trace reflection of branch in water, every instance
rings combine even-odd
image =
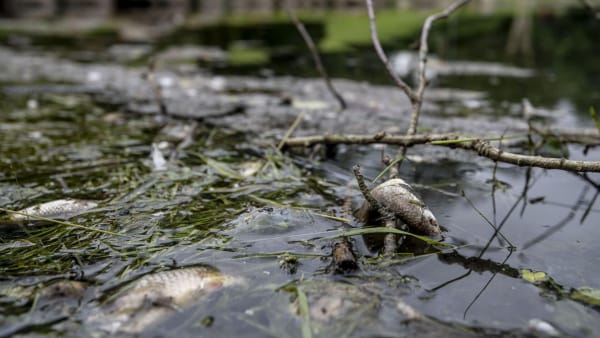
[[[600,190],[597,190],[594,196],[586,208],[581,218],[580,219],[580,224],[582,224],[585,220],[589,214],[590,210],[591,211],[594,204],[600,194]]]
[[[571,221],[582,204],[584,200],[585,196],[589,190],[589,186],[585,186],[575,203],[566,217],[543,233],[538,236],[527,242],[523,245],[522,250],[527,249],[536,244],[546,239],[566,225],[570,221]]]
[[[502,270],[498,270],[493,272],[492,276],[490,278],[483,287],[477,294],[469,304],[466,308],[463,314],[463,319],[467,319],[466,318],[467,313],[470,309],[480,297],[490,284],[497,274],[501,271],[503,271],[504,268]],[[507,260],[508,260],[514,251],[511,249],[506,257],[500,265],[500,266],[504,267]],[[513,277],[518,277],[518,271],[516,271],[516,276],[510,276]],[[510,269],[510,271],[515,270],[517,270],[508,266]],[[497,263],[492,262],[492,263],[497,264]]]
[[[488,249],[491,244],[498,234],[501,229],[506,223],[508,219],[512,214],[520,202],[520,201],[525,199],[526,193],[530,187],[531,188],[537,181],[539,175],[534,181],[529,184],[526,180],[527,189],[524,189],[523,192],[511,207],[496,229],[497,229],[492,236],[488,241],[481,251],[478,257],[481,258]]]
[[[600,194],[600,184],[591,179],[587,173],[573,173],[577,176],[581,178],[585,181],[591,185],[596,189],[596,193],[589,203],[580,220],[580,224],[582,224],[592,210],[594,204]]]
[[[426,290],[429,292],[434,292],[445,287],[450,284],[451,284],[468,276],[471,274],[472,270],[470,270],[466,273],[453,279],[447,281],[431,289]]]
[[[465,318],[468,311],[489,285],[495,276],[499,273],[512,278],[519,278],[519,270],[510,266],[510,265],[505,264],[514,251],[510,250],[509,253],[502,263],[498,263],[487,259],[482,259],[478,257],[466,257],[455,251],[450,253],[442,253],[438,254],[438,258],[443,262],[447,264],[458,264],[469,270],[466,273],[443,283],[426,291],[434,292],[468,276],[474,271],[479,273],[484,272],[493,272],[492,276],[476,296],[466,309],[464,313]]]
[[[480,273],[485,272],[500,273],[509,277],[516,278],[519,276],[519,270],[510,266],[506,264],[505,265],[506,259],[501,263],[496,262],[488,259],[484,259],[476,257],[466,257],[455,251],[448,253],[442,253],[438,254],[438,258],[443,262],[447,264],[458,264],[472,271]],[[507,258],[513,253],[511,252]]]
[[[528,191],[530,187],[529,185],[531,180],[532,168],[528,167],[526,171],[525,181],[521,195],[523,196],[523,203],[520,214],[521,218],[523,216],[527,205],[528,198]]]
[[[497,180],[496,173],[497,175],[498,162],[495,162],[492,174],[492,189],[491,193],[492,201],[493,223],[493,227],[495,231],[497,224],[497,214],[496,197],[495,197],[497,185]],[[502,237],[505,237],[502,235],[501,233]],[[472,204],[471,202],[468,203]]]
[[[495,219],[493,224],[474,204],[467,196],[465,192],[463,190],[462,195],[463,197],[476,212],[491,226],[493,230],[501,236],[511,247],[513,246],[511,242],[501,233],[495,224]],[[495,215],[495,209],[494,211],[494,217]]]
[[[457,252],[447,253],[442,253],[438,254],[438,258],[443,262],[447,264],[458,264],[469,270],[466,273],[443,283],[426,291],[434,292],[468,276],[474,271],[479,273],[488,271],[493,273],[492,278],[498,273],[515,278],[519,276],[519,271],[511,266],[505,264],[506,260],[511,256],[513,250],[511,250],[506,258],[501,264],[490,260],[482,259],[478,257],[466,257],[461,255]],[[474,302],[487,287],[491,281],[491,278],[481,291],[476,297],[473,302]]]

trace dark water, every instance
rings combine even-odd
[[[101,201],[97,211],[72,218],[71,222],[118,233],[127,237],[104,234],[58,225],[7,229],[0,232],[0,337],[20,332],[26,335],[107,335],[88,320],[119,287],[145,273],[201,264],[212,265],[225,274],[240,277],[244,282],[194,301],[142,336],[183,336],[305,337],[298,290],[306,293],[309,306],[339,302],[341,310],[328,321],[311,317],[310,331],[313,336],[393,336],[417,334],[429,336],[475,336],[495,333],[522,335],[533,318],[549,322],[564,335],[592,337],[600,334],[598,299],[577,300],[572,290],[584,287],[599,290],[600,238],[597,174],[583,175],[560,171],[522,168],[458,155],[459,150],[445,149],[446,161],[430,160],[427,147],[413,147],[407,154],[423,158],[403,165],[401,176],[415,186],[445,229],[443,242],[456,247],[437,254],[421,254],[423,245],[403,246],[392,260],[378,260],[378,238],[355,236],[351,239],[359,259],[359,269],[346,275],[330,273],[331,236],[363,225],[340,211],[344,198],[350,198],[357,209],[362,199],[353,182],[351,167],[359,162],[366,176],[373,179],[381,170],[379,149],[341,146],[336,158],[310,162],[305,155],[281,154],[257,144],[247,135],[199,125],[191,145],[180,152],[177,161],[165,172],[152,171],[149,155],[152,143],[166,138],[161,129],[167,122],[148,116],[128,116],[95,102],[87,95],[40,95],[2,96],[0,118],[0,207],[16,209],[64,197],[84,198]],[[549,110],[560,127],[592,127],[587,110],[600,98],[597,56],[598,46],[590,36],[593,23],[576,13],[563,19],[543,17],[536,20],[535,54],[529,59],[511,63],[535,69],[540,75],[527,79],[476,77],[439,77],[431,86],[478,90],[488,95],[480,106],[499,115],[512,113],[506,108],[528,97],[535,106]],[[458,33],[467,24],[460,24],[439,54],[456,60],[514,61],[500,53],[505,28],[483,42],[487,51]],[[325,55],[334,76],[383,83],[387,81],[380,71],[352,71],[358,69],[378,69],[367,46],[355,47],[359,64],[347,65],[347,54]],[[263,73],[268,67],[278,74],[313,75],[306,54],[296,58],[242,68],[223,69],[219,72]],[[44,287],[64,278],[89,283],[88,289],[77,297],[44,297]],[[401,322],[407,317],[397,307],[404,302],[434,320],[425,328]],[[254,177],[241,178],[222,170],[222,165],[234,169],[258,161],[264,168]],[[571,144],[568,148],[570,159],[600,160],[599,150]],[[533,283],[522,278],[526,271],[545,273],[545,281]],[[570,40],[557,33],[566,26],[574,33]],[[347,222],[326,218],[323,214],[348,218]],[[406,41],[385,47],[393,51]],[[488,223],[501,228],[499,237]],[[285,264],[285,253],[296,258]],[[220,167],[204,158],[216,160]]]

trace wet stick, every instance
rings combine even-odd
[[[403,81],[395,71],[390,63],[388,58],[383,49],[379,40],[376,23],[375,13],[372,0],[365,0],[370,24],[371,39],[378,57],[385,67],[389,75],[398,87],[404,92],[411,102],[411,117],[408,129],[406,133],[407,137],[416,133],[421,109],[423,101],[423,96],[427,85],[426,72],[426,67],[428,55],[428,43],[429,33],[434,22],[446,18],[471,0],[463,0],[455,2],[448,6],[444,11],[428,16],[422,27],[420,40],[419,59],[419,78],[416,90],[412,88]],[[407,147],[402,145],[398,152],[398,169],[394,169],[390,171],[390,178],[396,177],[403,159],[406,157]]]
[[[376,199],[372,197],[371,193],[366,185],[366,184],[360,170],[360,165],[356,165],[352,168],[357,181],[359,188],[369,205],[380,213],[384,218],[385,227],[391,229],[395,229],[395,217],[393,212],[379,203]],[[396,243],[398,239],[394,233],[389,233],[385,235],[384,244],[384,255],[392,255],[396,251],[397,247]]]
[[[286,8],[288,15],[294,24],[299,33],[307,46],[310,52],[314,62],[317,69],[324,81],[328,90],[335,98],[338,102],[341,110],[345,110],[347,108],[347,104],[341,94],[337,91],[333,85],[327,72],[322,62],[320,55],[316,46],[312,38],[302,22],[298,18],[295,13],[288,4],[286,4]]]
[[[394,144],[404,146],[413,146],[419,144],[431,144],[437,146],[443,146],[451,148],[458,148],[475,152],[480,156],[496,161],[523,166],[579,172],[600,172],[600,161],[588,161],[570,160],[563,158],[558,158],[528,155],[519,154],[503,151],[492,145],[484,138],[471,138],[471,140],[461,140],[461,142],[456,142],[456,140],[463,137],[452,134],[434,134],[428,135],[424,134],[406,135],[387,135],[382,138],[374,138],[373,135],[350,135],[339,134],[335,135],[312,136],[292,138],[285,142],[285,146],[308,146],[321,143],[324,144]],[[597,137],[594,137],[593,142],[597,142]],[[453,142],[437,142],[439,141],[455,141]]]
[[[352,249],[352,244],[345,238],[341,239],[333,243],[332,258],[333,268],[335,272],[342,273],[350,272],[358,268],[356,257]]]

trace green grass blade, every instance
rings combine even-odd
[[[353,230],[347,231],[333,236],[322,238],[323,239],[328,240],[343,237],[348,237],[360,235],[379,233],[392,233],[402,235],[410,236],[421,240],[431,245],[446,247],[450,247],[452,246],[429,238],[424,236],[416,235],[409,232],[403,231],[398,229],[382,227],[374,227],[372,228],[364,228]]]
[[[372,183],[374,183],[382,177],[387,172],[394,166],[398,163],[403,160],[404,157],[401,156],[393,161],[378,175],[372,181]]]
[[[312,334],[310,322],[310,315],[307,297],[303,290],[299,286],[296,290],[297,294],[300,314],[302,319],[302,325],[301,329],[303,338],[312,338]]]
[[[197,156],[202,159],[205,163],[216,171],[221,176],[237,180],[244,180],[244,177],[236,171],[232,169],[226,164],[222,162],[209,158],[199,154],[193,153]]]
[[[290,127],[286,132],[284,136],[277,147],[277,151],[278,149],[280,151],[283,147],[283,146],[297,127],[301,121],[303,117],[305,112],[301,111],[294,121]]]

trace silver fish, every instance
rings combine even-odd
[[[441,229],[437,220],[431,211],[423,201],[419,198],[410,185],[401,179],[390,179],[371,190],[372,197],[391,211],[412,230],[428,235],[435,235],[441,233]],[[367,222],[371,213],[375,212],[366,200],[358,214],[358,216],[362,221]]]
[[[105,312],[101,325],[105,329],[111,332],[138,333],[143,331],[157,322],[165,319],[180,309],[189,305],[203,296],[225,287],[242,283],[240,278],[224,275],[217,269],[207,266],[192,267],[160,272],[146,275],[127,286],[121,291],[119,296],[104,308]]]
[[[44,203],[20,210],[10,215],[9,219],[13,221],[17,221],[36,220],[37,217],[56,219],[64,219],[73,214],[80,213],[94,208],[98,206],[98,203],[89,200],[69,199],[61,199]]]

